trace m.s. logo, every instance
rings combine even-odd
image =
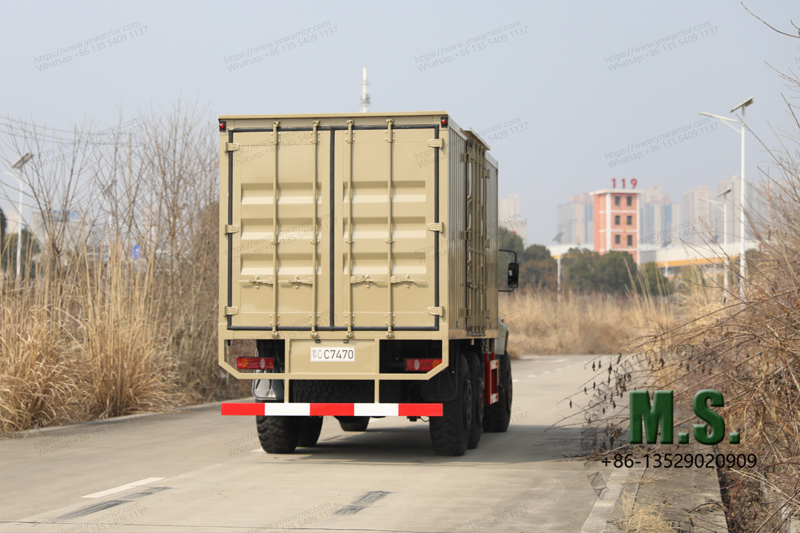
[[[654,391],[652,405],[649,392],[645,390],[630,391],[630,444],[639,444],[643,443],[643,428],[645,440],[649,444],[656,444],[660,425],[662,444],[673,444],[673,391]],[[696,392],[693,402],[694,413],[706,424],[693,424],[693,433],[695,440],[699,443],[707,445],[719,444],[725,438],[725,421],[712,407],[724,407],[724,398],[720,392],[712,389],[707,389]],[[678,444],[689,444],[689,433],[678,433]],[[740,437],[738,433],[730,433],[730,444],[739,444]]]

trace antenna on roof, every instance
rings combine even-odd
[[[363,66],[363,74],[361,98],[361,112],[367,112],[370,105],[370,96],[368,92],[367,87],[369,84],[367,78],[367,68]]]

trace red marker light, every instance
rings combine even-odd
[[[219,128],[220,132],[224,132],[226,129],[226,122],[224,121],[220,121],[219,124]]]
[[[442,117],[441,120],[441,124],[443,127],[447,127],[448,123],[448,118],[446,117]]]
[[[249,357],[237,357],[237,369],[269,370],[274,370],[274,358]]]
[[[406,371],[429,371],[442,363],[442,359],[405,359],[405,367]]]

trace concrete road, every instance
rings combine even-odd
[[[568,404],[559,402],[592,374],[584,367],[590,356],[549,356],[513,362],[514,402],[512,423],[506,434],[484,434],[478,448],[459,458],[437,457],[430,447],[427,423],[395,418],[373,419],[366,433],[343,433],[334,418],[326,418],[318,446],[300,449],[294,455],[268,455],[259,449],[253,417],[221,417],[218,404],[172,413],[124,419],[119,422],[73,426],[0,441],[0,531],[89,532],[99,531],[146,532],[264,532],[277,530],[385,532],[579,532],[598,499],[582,462],[563,459],[581,453],[580,428],[548,428],[570,412]]]

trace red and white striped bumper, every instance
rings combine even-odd
[[[268,403],[221,403],[221,415],[262,416],[396,416],[436,417],[443,416],[443,408],[441,403],[412,404],[408,403],[307,403],[292,403],[270,402]]]

